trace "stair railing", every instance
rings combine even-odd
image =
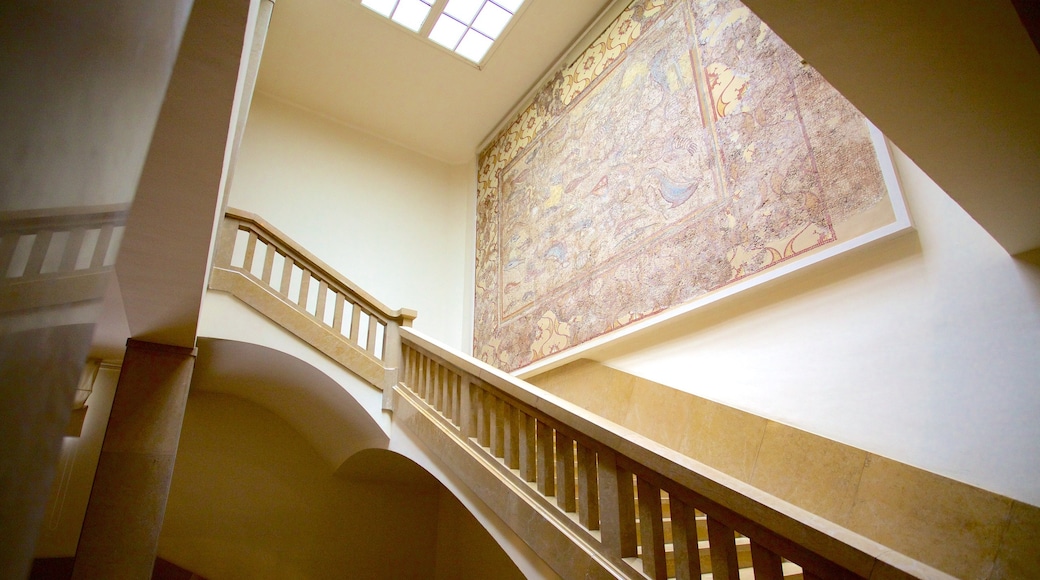
[[[415,311],[391,310],[257,216],[230,208],[221,227],[209,287],[229,292],[383,390],[385,407],[394,411],[394,421],[410,431],[541,557],[564,578],[699,578],[709,572],[715,580],[759,579],[906,578],[947,578],[951,577],[741,482],[409,329]],[[347,345],[354,354],[345,356],[326,342],[328,336]]]
[[[0,314],[101,299],[112,268],[129,209],[126,204],[115,205],[0,212]]]
[[[228,208],[219,231],[210,288],[232,293],[301,338],[343,363],[389,395],[389,387],[395,384],[400,353],[399,326],[410,326],[417,314],[414,310],[389,308],[260,217],[242,210]],[[317,335],[284,316],[286,307],[318,324],[325,332]],[[345,343],[351,352],[344,353],[340,344],[330,344],[331,339]],[[252,282],[253,286],[241,284],[242,279]],[[255,286],[262,288],[266,293],[257,293]]]
[[[799,577],[809,579],[950,577],[705,466],[470,357],[459,354],[409,329],[402,329],[403,368],[397,392],[401,403],[414,406],[437,423],[438,428],[498,471],[499,475],[581,544],[596,552],[589,556],[601,565],[593,572],[583,569],[578,575],[694,579],[710,571],[715,579],[738,580],[738,570],[750,564],[757,580]],[[518,509],[514,506],[497,506],[494,492],[483,499],[506,519]],[[535,546],[539,538],[523,538]],[[395,406],[395,421],[403,411]],[[565,569],[571,562],[555,562]]]

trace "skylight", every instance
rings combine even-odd
[[[361,0],[362,5],[383,16],[430,39],[435,43],[477,64],[481,62],[525,0],[450,0],[439,2],[432,0]]]

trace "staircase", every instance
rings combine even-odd
[[[394,427],[407,430],[563,578],[722,578],[726,579],[949,578],[940,572],[776,498],[409,329],[415,311],[390,310],[255,215],[229,209],[220,232],[210,289],[227,291],[383,391],[383,408],[393,412]]]

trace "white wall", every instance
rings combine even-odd
[[[612,367],[1036,505],[1040,499],[1040,268],[1016,261],[903,154],[895,150],[894,158],[917,230],[897,239],[880,242],[731,298],[597,354],[594,358]]]
[[[419,312],[414,327],[451,345],[469,347],[466,338],[466,281],[473,276],[467,237],[468,229],[473,227],[467,200],[475,195],[475,163],[454,167],[257,93],[253,100],[228,205],[258,214],[391,308],[413,308]]]

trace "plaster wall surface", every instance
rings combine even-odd
[[[86,411],[82,427],[78,437],[63,437],[56,475],[51,490],[39,536],[35,548],[35,558],[74,557],[103,441],[119,375],[118,369],[106,366],[99,370],[92,386],[92,391],[86,402]]]
[[[161,557],[207,578],[333,578],[348,575],[353,578],[425,578],[434,567],[439,497],[436,485],[407,486],[348,481],[336,476],[321,457],[298,432],[274,413],[234,396],[199,391],[190,394],[159,549]]]
[[[608,366],[1038,506],[1040,503],[1040,372],[1040,269],[1012,257],[900,151],[893,153],[916,229],[915,233],[877,243],[712,305],[688,316],[608,346],[592,357]]]
[[[231,206],[256,213],[391,308],[413,308],[420,314],[413,325],[419,330],[457,347],[463,345],[466,296],[465,281],[472,278],[472,260],[466,262],[472,210],[467,207],[475,187],[475,164],[452,166],[259,94],[253,101],[229,200]]]

